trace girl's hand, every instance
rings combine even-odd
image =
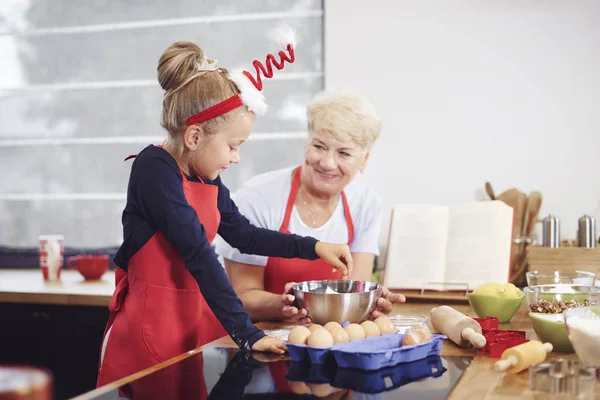
[[[342,271],[344,277],[350,276],[353,268],[353,262],[349,246],[345,244],[333,244],[319,241],[316,245],[315,250],[318,256],[329,264],[331,264],[337,269]]]
[[[265,336],[253,344],[252,349],[253,351],[266,352],[270,352],[276,354],[283,354],[287,352],[287,348],[281,339],[269,336]]]

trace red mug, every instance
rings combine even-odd
[[[109,259],[108,255],[81,255],[67,258],[67,265],[69,268],[78,270],[83,275],[86,280],[98,280],[108,269],[109,263]]]

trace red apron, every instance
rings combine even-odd
[[[206,400],[208,393],[204,377],[203,354],[199,353],[192,356],[184,360],[180,361],[144,377],[135,380],[125,385],[118,388],[119,398],[135,400],[184,400],[191,399]]]
[[[332,272],[332,266],[321,259],[313,260],[307,260],[296,258],[292,259],[273,257],[269,257],[264,273],[264,282],[265,290],[272,293],[281,294],[284,292],[285,284],[291,282],[298,282],[311,280],[342,279],[342,272],[338,270]],[[279,232],[290,234],[288,227],[295,201],[300,185],[301,166],[294,170],[291,189],[289,195],[284,216]],[[349,241],[348,245],[352,245],[354,234],[354,227],[350,211],[345,193],[342,191],[341,195],[348,232]]]
[[[205,344],[226,333],[208,306],[195,281],[178,252],[158,230],[147,243],[129,260],[127,273],[118,267],[115,271],[116,287],[109,306],[110,316],[104,335],[111,329],[99,373],[97,386],[101,386],[152,366]],[[188,203],[194,208],[210,242],[215,238],[220,221],[220,215],[217,205],[218,187],[200,182],[190,182],[182,171],[184,194]]]
[[[342,272],[338,270],[332,273],[332,266],[321,259],[311,260],[270,257],[266,265],[264,277],[265,290],[272,293],[283,294],[286,283],[313,280],[342,279]],[[300,185],[301,166],[294,170],[291,189],[289,195],[283,220],[279,232],[290,234],[288,227],[295,201]],[[293,393],[286,379],[287,369],[284,363],[269,363],[269,370],[279,393]],[[349,246],[352,244],[354,236],[354,227],[350,211],[345,193],[342,191],[341,195],[348,232]]]

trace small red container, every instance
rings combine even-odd
[[[488,354],[490,358],[500,358],[503,352],[507,349],[529,341],[526,337],[526,331],[506,330],[499,330],[493,329],[491,330],[483,330],[483,334],[486,339],[486,346],[482,347],[481,351]]]
[[[78,270],[83,275],[86,280],[98,280],[108,270],[109,264],[109,259],[108,255],[78,255],[80,256],[70,257],[67,260],[67,264],[69,268]]]

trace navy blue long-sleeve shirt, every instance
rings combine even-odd
[[[225,272],[207,239],[205,229],[199,221],[195,210],[188,203],[184,195],[181,172],[174,158],[163,148],[150,145],[140,152],[133,162],[127,194],[127,203],[122,216],[124,242],[115,256],[115,263],[126,271],[129,259],[158,231],[178,250],[187,268],[195,279],[210,308],[237,345],[243,348],[250,347],[266,334],[254,326],[229,282]],[[288,258],[301,258],[313,260],[318,258],[315,251],[316,239],[286,234],[253,226],[238,210],[231,198],[228,190],[218,176],[217,180],[204,182],[218,187],[218,208],[222,218],[217,232],[223,239],[243,253]],[[195,177],[186,177],[193,181],[200,181]]]

